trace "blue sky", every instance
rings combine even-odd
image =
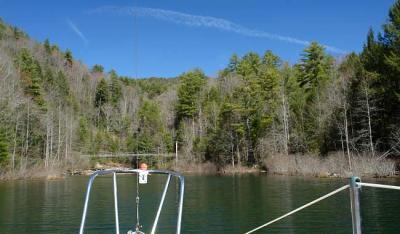
[[[49,38],[51,42],[57,44],[63,49],[70,48],[74,56],[88,65],[101,64],[108,70],[114,69],[121,75],[144,77],[154,76],[173,77],[193,68],[200,68],[211,76],[215,76],[219,70],[225,67],[231,55],[235,53],[242,55],[250,51],[261,53],[270,49],[284,60],[294,63],[298,61],[299,57],[307,42],[316,41],[329,47],[328,52],[335,56],[342,56],[344,52],[361,51],[369,26],[378,31],[386,20],[388,11],[394,0],[337,0],[333,1],[313,0],[245,0],[241,1],[225,0],[129,0],[72,0],[68,1],[42,0],[0,0],[0,16],[8,23],[22,28],[33,38],[39,41]]]

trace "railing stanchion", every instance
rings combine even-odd
[[[116,179],[116,172],[114,172],[113,175],[113,183],[114,199],[115,217],[115,222],[116,234],[119,234],[119,225],[118,202],[117,182]]]
[[[360,211],[359,190],[361,186],[357,183],[361,182],[360,178],[354,176],[350,178],[350,196],[351,206],[352,222],[353,234],[360,234],[362,233],[361,228],[361,218]]]
[[[94,179],[96,178],[98,174],[95,173],[90,176],[89,181],[87,187],[87,191],[85,196],[85,200],[83,212],[81,222],[79,233],[79,234],[83,234],[84,232],[84,228],[87,212],[87,211],[89,200],[91,189]]]
[[[157,226],[159,218],[164,202],[166,195],[166,193],[168,189],[171,177],[169,174],[165,185],[164,188],[162,196],[158,209],[155,220],[153,224],[152,231],[151,229],[151,234],[155,234],[155,233]]]
[[[180,234],[181,232],[182,213],[183,208],[184,190],[185,186],[184,177],[181,175],[178,176],[180,182],[179,191],[180,189],[179,196],[178,212],[177,227],[176,234]]]

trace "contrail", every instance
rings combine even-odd
[[[162,9],[138,7],[129,7],[107,6],[103,6],[86,12],[90,14],[103,13],[114,13],[122,15],[130,15],[144,17],[149,17],[177,24],[195,27],[201,27],[214,28],[220,30],[237,33],[238,34],[251,37],[265,38],[273,40],[277,40],[300,45],[306,46],[310,45],[310,41],[298,39],[296,38],[270,33],[263,31],[250,29],[225,19],[206,16],[195,15]],[[323,45],[328,51],[339,54],[346,54],[347,51],[328,45]]]
[[[66,19],[66,21],[70,28],[82,39],[85,44],[88,44],[88,40],[87,39],[84,35],[78,28],[70,19]]]

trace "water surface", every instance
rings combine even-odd
[[[244,176],[186,176],[186,189],[184,207],[182,233],[243,233],[333,190],[347,183],[345,179],[322,179],[259,175],[246,175]],[[0,233],[76,233],[79,227],[88,177],[78,176],[56,181],[38,180],[27,180],[0,182]],[[326,200],[280,221],[256,233],[351,233],[351,220],[349,198],[349,191],[345,190]],[[400,233],[400,191],[370,188],[363,188],[361,194],[362,220],[363,233]],[[85,233],[114,233],[114,208],[112,189],[112,177],[106,175],[95,180],[89,208]],[[130,175],[119,175],[118,180],[120,219],[121,233],[126,233],[129,229],[133,229],[136,223],[136,208],[135,204],[136,188],[135,176]],[[166,177],[156,175],[149,177],[149,184],[140,187],[140,213],[139,217],[145,233],[150,233],[151,225],[153,221]],[[159,225],[159,233],[174,233],[176,212],[178,184],[172,181]],[[400,179],[368,180],[372,182],[400,185]]]

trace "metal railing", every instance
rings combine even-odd
[[[92,174],[89,179],[85,200],[80,228],[79,233],[82,234],[84,233],[85,221],[86,221],[87,211],[90,195],[91,190],[94,180],[97,176],[102,175],[113,174],[113,188],[114,198],[115,220],[115,229],[117,234],[119,234],[119,227],[118,206],[117,189],[117,185],[116,174],[130,174],[134,173],[138,174],[144,171],[137,169],[128,169],[126,170],[108,170],[98,171]],[[174,176],[178,178],[180,182],[179,195],[178,214],[176,228],[176,234],[180,234],[181,232],[182,211],[183,207],[184,189],[185,184],[184,181],[184,177],[179,173],[171,171],[163,170],[147,170],[146,172],[149,174],[163,174],[168,176],[163,192],[156,216],[153,224],[151,233],[154,234],[157,228],[159,218],[164,202],[169,185],[171,177]]]
[[[245,233],[245,234],[249,234],[255,232],[272,224],[299,211],[304,209],[327,198],[332,196],[339,192],[340,192],[348,188],[350,189],[350,198],[351,206],[352,222],[353,234],[361,234],[362,232],[361,225],[360,204],[359,200],[360,194],[359,192],[362,186],[389,189],[400,190],[400,186],[385,185],[381,184],[365,183],[361,182],[359,177],[350,177],[349,185],[345,185],[331,192],[312,201],[289,212],[262,225],[259,226]]]

